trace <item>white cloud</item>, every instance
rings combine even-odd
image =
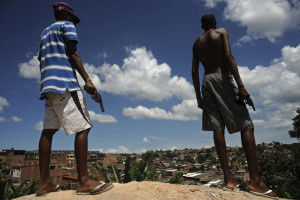
[[[112,148],[110,149],[109,149],[105,152],[110,153],[117,153],[117,150]]]
[[[285,46],[282,50],[282,61],[285,63],[288,70],[295,73],[299,76],[300,76],[300,45],[299,45],[296,47]]]
[[[95,149],[89,149],[89,151],[95,151],[104,153],[104,150],[101,148],[97,149],[93,148]]]
[[[146,137],[144,137],[143,140],[144,143],[150,143],[149,139]]]
[[[9,106],[9,103],[6,98],[5,98],[1,96],[0,97],[0,112],[2,112],[4,108],[5,107]]]
[[[6,121],[6,118],[2,117],[0,117],[0,122],[2,122]]]
[[[117,149],[112,148],[107,150],[106,152],[109,153],[130,153],[130,149],[124,146],[120,145]]]
[[[34,128],[39,131],[42,131],[43,129],[43,121],[39,121],[39,122],[35,124]]]
[[[21,122],[22,120],[23,119],[17,116],[12,116],[12,120],[15,122]]]
[[[257,126],[263,126],[265,122],[264,120],[260,119],[256,120],[253,120],[254,125]]]
[[[143,106],[139,106],[136,108],[123,108],[123,115],[131,117],[134,119],[151,118],[157,119],[176,120],[184,121],[200,119],[201,111],[197,107],[193,87],[185,78],[176,76],[171,76],[171,67],[165,63],[159,64],[151,51],[147,51],[145,47],[133,49],[127,48],[129,55],[124,61],[121,67],[115,64],[111,65],[106,63],[99,67],[95,67],[94,65],[84,64],[85,68],[91,79],[97,88],[107,92],[119,95],[127,95],[132,96],[137,99],[146,99],[157,102],[176,97],[183,101],[180,104],[173,106],[172,111],[166,111],[160,108],[147,108]],[[85,84],[80,76],[79,81],[81,85]],[[99,77],[99,76],[103,77],[102,82]]]
[[[300,107],[300,89],[299,91],[300,79],[299,71],[300,61],[300,44],[296,47],[285,46],[282,50],[282,58],[274,59],[269,66],[257,66],[252,69],[245,67],[239,67],[239,69],[242,79],[245,83],[246,87],[250,91],[254,98],[254,103],[260,103],[263,107],[260,112],[265,115],[267,119],[260,119],[253,122],[258,126],[262,126],[266,128],[274,127],[275,128],[286,128],[292,126],[292,118],[295,116],[297,107]]]
[[[130,54],[129,57],[125,58],[122,68],[115,64],[113,65],[105,64],[100,67],[95,69],[94,72],[102,75],[103,79],[102,88],[103,90],[114,94],[123,95],[131,95],[136,98],[141,99],[148,99],[156,102],[168,99],[174,96],[180,99],[185,98],[193,98],[193,89],[190,83],[185,78],[176,76],[171,77],[171,69],[169,65],[165,63],[159,64],[153,56],[152,52],[143,47],[129,50]]]
[[[202,109],[201,111],[197,106],[196,100],[190,100],[192,99],[188,100],[184,100],[181,104],[176,105],[172,107],[172,112],[156,107],[152,108],[147,108],[143,106],[138,106],[135,108],[127,107],[129,108],[123,108],[123,115],[130,117],[134,119],[139,119],[150,118],[157,119],[172,120],[185,121],[194,120],[198,120],[202,113]]]
[[[146,153],[147,151],[147,149],[137,149],[139,150],[135,150],[135,153],[141,154],[142,153]]]
[[[104,51],[100,53],[96,56],[99,58],[103,58],[104,59],[108,57],[108,54]]]
[[[40,78],[40,74],[39,61],[37,58],[37,56],[33,56],[28,62],[21,63],[18,65],[19,69],[19,75],[26,78],[30,78],[37,79],[39,82]]]
[[[256,99],[261,101],[263,104],[268,105],[279,106],[285,103],[300,103],[300,92],[299,88],[300,82],[300,76],[294,72],[290,71],[291,69],[294,71],[299,71],[300,59],[300,54],[296,55],[290,59],[291,57],[286,55],[286,49],[288,49],[292,52],[296,51],[300,51],[300,44],[296,47],[287,46],[283,48],[282,53],[282,57],[273,61],[271,65],[267,66],[257,66],[251,70],[246,67],[239,67],[240,73],[247,87],[251,90],[256,91],[257,95]],[[297,61],[298,65],[294,62]]]
[[[175,146],[174,146],[169,149],[172,151],[176,150],[174,149],[179,149]]]
[[[100,123],[114,123],[118,122],[113,116],[104,114],[97,114],[93,111],[89,111],[89,114],[92,121],[96,121]]]
[[[248,42],[254,39],[265,38],[272,42],[275,42],[276,38],[280,37],[286,29],[297,27],[300,23],[300,1],[294,1],[290,2],[287,0],[242,0],[244,1],[236,0],[203,0],[206,6],[211,8],[215,6],[218,2],[226,2],[226,5],[224,13],[224,18],[238,23],[242,26],[247,27],[247,34],[242,37],[239,41],[239,45],[244,42]]]
[[[223,1],[221,0],[192,0],[196,3],[199,3],[203,1],[205,2],[205,6],[210,7],[208,8],[212,8],[215,7],[217,3]]]

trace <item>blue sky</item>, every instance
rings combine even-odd
[[[215,13],[219,27],[224,27],[229,31],[232,50],[238,64],[242,79],[253,97],[258,112],[249,112],[256,126],[255,131],[257,143],[277,141],[284,143],[297,142],[288,136],[288,132],[292,127],[292,120],[300,101],[300,46],[299,36],[300,2],[292,0],[239,1],[235,0],[190,0],[140,1],[136,0],[64,1],[71,5],[81,20],[77,28],[79,38],[78,49],[87,71],[103,97],[106,113],[101,113],[99,106],[86,94],[87,103],[94,125],[89,137],[89,149],[95,149],[107,152],[141,152],[151,149],[197,148],[214,145],[211,132],[202,132],[202,112],[196,106],[191,76],[192,43],[202,34],[200,19],[205,12]],[[1,67],[0,82],[0,149],[13,147],[28,150],[37,149],[41,125],[44,115],[44,102],[39,100],[39,64],[36,58],[39,46],[39,37],[42,30],[54,22],[52,7],[53,1],[2,1],[0,8],[0,24],[2,28],[0,40],[0,63]],[[66,136],[62,130],[54,136],[53,149],[73,149],[74,136]],[[241,146],[239,133],[226,136],[228,145]],[[204,72],[201,67],[200,80]]]

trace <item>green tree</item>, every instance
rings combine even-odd
[[[293,130],[291,130],[290,129],[289,134],[291,138],[295,138],[299,140],[300,140],[300,107],[299,109],[298,107],[296,112],[298,113],[294,119],[293,117]]]
[[[131,181],[130,170],[131,158],[128,154],[126,157],[125,164],[124,178],[123,182],[126,183],[130,182]]]
[[[111,167],[114,175],[114,178],[115,182],[119,183],[120,178],[120,174],[118,169],[115,167],[113,163],[111,163]]]
[[[145,172],[145,180],[148,181],[158,181],[158,176],[156,167],[152,165],[148,165],[147,170]]]
[[[262,180],[270,189],[274,190],[279,197],[286,198],[300,199],[299,192],[297,188],[297,183],[299,187],[299,176],[296,171],[296,163],[297,163],[295,155],[298,156],[295,153],[289,154],[279,151],[275,151],[271,152],[267,152],[258,155],[258,161],[259,169]],[[298,150],[300,144],[297,142]]]
[[[131,163],[130,166],[129,175],[130,173],[130,180],[142,181],[144,180],[155,181],[159,178],[156,177],[158,177],[156,169],[153,165],[153,160],[155,157],[155,155],[153,151],[148,151],[145,153],[141,155],[142,159],[134,163]]]
[[[179,184],[183,182],[183,173],[179,173],[175,175],[170,178],[168,182],[172,184]]]
[[[107,170],[106,170],[97,163],[97,164],[94,165],[95,169],[97,170],[98,174],[101,178],[105,180],[105,182],[110,182],[110,180],[108,176]]]
[[[11,179],[6,179],[4,175],[1,172],[0,174],[0,199],[3,200],[8,200],[26,195],[32,194],[35,193],[38,188],[38,184],[40,183],[36,182],[30,183],[27,181],[22,182],[19,186],[14,186]]]

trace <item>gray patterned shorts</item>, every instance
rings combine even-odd
[[[243,101],[238,100],[238,89],[234,83],[233,76],[224,74],[216,73],[211,74],[205,74],[203,78],[202,87],[203,106],[202,129],[206,131],[210,131],[221,130],[225,128],[225,125],[230,134],[241,131],[251,129],[254,127],[245,104]]]

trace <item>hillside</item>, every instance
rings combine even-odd
[[[45,196],[41,197],[37,197],[34,195],[30,195],[18,198],[16,199],[20,200],[85,200],[127,200],[150,200],[154,199],[161,200],[192,200],[196,199],[211,200],[236,200],[240,199],[255,200],[269,200],[269,198],[260,197],[244,192],[240,191],[238,192],[224,191],[220,189],[210,188],[198,186],[182,185],[177,185],[165,183],[155,182],[145,182],[132,182],[125,184],[114,184],[114,188],[102,194],[96,195],[90,195],[86,196],[80,195],[76,195],[75,190],[60,191],[54,193],[50,193]]]

